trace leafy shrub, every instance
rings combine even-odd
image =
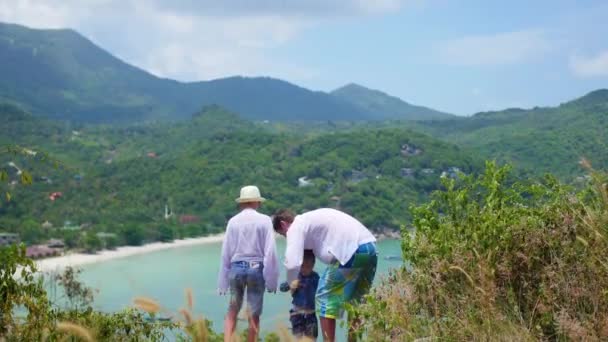
[[[69,267],[64,274],[58,276],[54,279],[63,289],[70,304],[68,308],[52,305],[43,286],[42,279],[37,272],[34,262],[25,256],[25,245],[12,245],[7,247],[0,247],[0,340],[13,341],[55,341],[64,339],[67,333],[61,330],[61,322],[70,322],[69,328],[75,326],[101,341],[159,341],[163,339],[166,332],[177,327],[174,323],[150,320],[142,312],[131,309],[121,312],[108,314],[94,311],[90,305],[92,301],[92,292],[76,280],[78,273]]]
[[[466,177],[458,181],[444,179],[445,190],[436,192],[429,203],[413,209],[415,232],[403,231],[402,253],[412,269],[396,271],[369,296],[367,303],[350,310],[363,318],[359,334],[366,330],[369,340],[411,340],[424,337],[452,340],[512,340],[561,339],[596,340],[608,338],[608,199],[604,175],[592,171],[593,185],[577,193],[548,176],[541,182],[526,184],[511,181],[508,167],[498,167],[493,163],[487,163],[485,173],[477,177]]]

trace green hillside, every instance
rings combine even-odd
[[[0,23],[0,101],[17,103],[35,114],[81,122],[122,122],[129,123],[162,119],[184,119],[204,105],[217,104],[241,114],[245,118],[255,120],[352,120],[373,119],[372,115],[350,104],[322,92],[314,92],[277,79],[234,77],[202,82],[184,83],[157,77],[119,60],[73,30],[36,30],[17,25]]]
[[[362,110],[373,114],[373,117],[379,120],[437,120],[453,118],[453,115],[437,111],[426,107],[413,105],[406,102],[396,97],[389,95],[377,90],[372,90],[357,84],[349,84],[331,92],[332,95],[343,100],[351,103]]]
[[[480,164],[471,155],[455,146],[406,129],[362,130],[333,134],[321,134],[311,138],[297,135],[272,133],[266,127],[242,120],[236,115],[217,107],[208,107],[186,122],[131,126],[119,128],[104,126],[76,126],[44,121],[31,117],[27,121],[12,120],[1,127],[16,133],[2,132],[5,141],[21,145],[36,151],[43,150],[60,155],[67,165],[58,169],[28,157],[3,156],[2,165],[11,160],[24,169],[32,170],[36,183],[26,188],[17,185],[10,188],[14,199],[0,208],[0,226],[3,230],[21,231],[25,225],[32,230],[47,220],[60,227],[66,221],[91,224],[96,232],[117,232],[126,244],[132,231],[139,232],[141,240],[158,240],[168,229],[172,236],[190,236],[223,228],[227,218],[235,212],[234,198],[243,184],[258,184],[269,199],[264,209],[267,213],[285,205],[299,211],[324,206],[337,207],[354,214],[373,229],[397,228],[408,221],[408,207],[425,199],[429,192],[439,187],[440,174],[455,167],[466,173],[476,171]],[[175,222],[182,214],[200,217],[200,224],[182,226]],[[61,230],[42,233],[25,233],[26,241],[34,242],[50,234],[61,234]],[[176,216],[166,222],[163,217],[166,204]],[[62,192],[61,198],[51,202],[48,194]],[[36,126],[34,134],[20,134],[34,129],[32,125]]]
[[[535,174],[551,173],[570,180],[583,173],[578,163],[582,157],[587,157],[599,170],[608,167],[608,106],[608,90],[602,89],[590,93],[578,99],[562,104],[557,107],[536,108],[528,110],[512,109],[496,112],[479,113],[469,118],[460,118],[452,120],[421,123],[418,129],[436,137],[479,152],[483,158],[494,158],[500,161],[512,163],[516,168],[527,170]]]

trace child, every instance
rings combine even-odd
[[[290,320],[292,327],[292,332],[297,338],[308,337],[306,338],[316,339],[318,335],[318,325],[315,310],[315,297],[320,275],[313,271],[315,260],[315,256],[312,250],[305,250],[298,280],[294,282],[291,286],[285,282],[281,284],[280,291],[285,292],[291,289],[293,298],[292,303],[292,307],[290,310]]]

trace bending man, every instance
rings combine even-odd
[[[285,264],[287,271],[287,280],[290,284],[297,279],[299,271],[303,261],[303,253],[305,249],[312,249],[314,254],[324,263],[329,265],[321,277],[316,295],[317,309],[319,313],[324,341],[334,341],[335,333],[336,319],[341,318],[344,308],[344,303],[356,303],[369,291],[375,275],[377,264],[377,255],[375,245],[376,238],[364,225],[354,218],[340,211],[333,209],[324,208],[312,211],[296,216],[290,211],[282,208],[273,217],[273,225],[276,232],[286,237],[287,242],[285,258]],[[353,332],[357,322],[351,318],[349,340],[354,338]]]

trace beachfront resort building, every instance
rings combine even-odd
[[[36,259],[48,257],[57,256],[61,254],[61,249],[56,248],[52,248],[46,245],[33,245],[27,247],[26,252],[26,256],[29,258]]]
[[[13,244],[19,243],[19,235],[15,233],[4,233],[0,232],[0,247],[3,246],[7,246]]]

